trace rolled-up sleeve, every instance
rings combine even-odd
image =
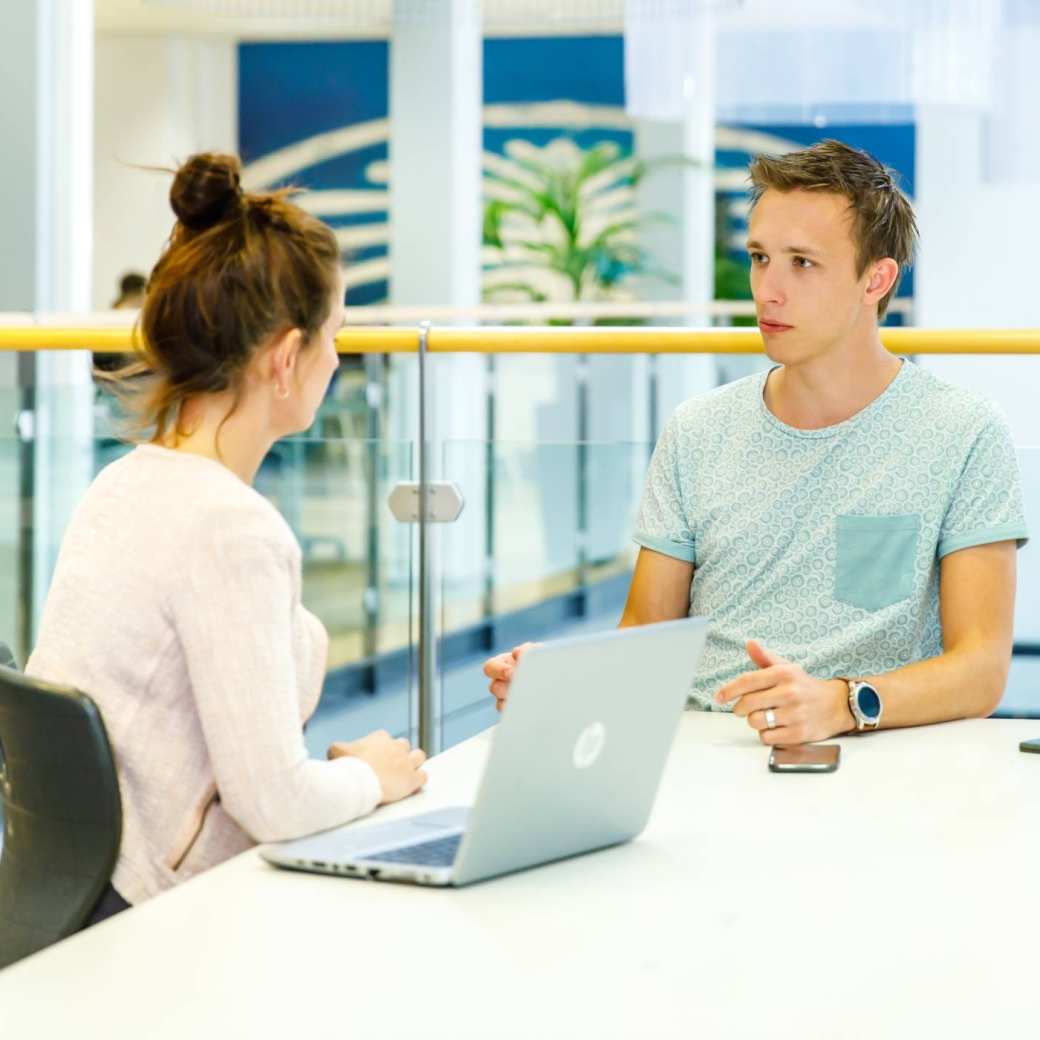
[[[678,446],[677,420],[674,414],[664,428],[653,453],[646,479],[633,539],[639,545],[689,563],[696,563],[696,545],[684,502],[677,462]]]
[[[1014,540],[1021,546],[1027,542],[1028,532],[1024,512],[1020,473],[1010,430],[1003,416],[995,406],[990,405],[971,446],[955,487],[941,527],[937,553],[939,559],[956,550],[999,541]]]

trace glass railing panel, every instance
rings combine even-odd
[[[19,354],[13,352],[0,352],[0,457],[0,487],[4,488],[0,500],[0,640],[7,643],[21,660],[18,642],[20,587],[20,577],[23,572],[23,565],[19,558],[20,532],[22,513],[21,465],[21,441],[17,433],[17,418],[21,408],[22,392],[18,387]]]
[[[639,503],[653,446],[646,443],[590,443],[584,446],[585,498],[583,509],[585,534],[583,538],[586,585],[611,582],[612,596],[626,593],[637,550],[632,538]]]
[[[443,446],[443,474],[461,487],[466,503],[465,511],[449,532],[446,528],[441,550],[445,592],[441,622],[445,632],[540,604],[553,597],[573,592],[580,584],[579,472],[579,446],[575,444],[523,444],[452,441]]]
[[[1006,692],[998,709],[998,715],[1040,718],[1040,447],[1021,447],[1018,452],[1026,517],[1031,536],[1029,543],[1018,552],[1018,562],[1014,636],[1016,652],[1012,659]]]
[[[574,590],[579,585],[579,445],[557,443],[520,445],[497,442],[488,464],[489,478],[493,483],[491,527],[491,600],[494,614],[509,613]]]
[[[614,627],[620,617],[636,551],[631,539],[650,450],[647,444],[515,445],[459,441],[444,445],[443,474],[458,483],[466,498],[466,511],[457,523],[436,527],[440,599],[438,606],[438,659],[442,741],[445,748],[495,722],[497,716],[481,669],[485,659],[522,641]],[[1040,539],[1039,535],[1018,554],[1019,574],[1015,626],[1017,648],[999,715],[1040,715]],[[1040,528],[1040,449],[1020,449],[1027,518],[1034,532]],[[563,568],[548,546],[544,527],[558,523],[572,534],[574,547]],[[584,487],[585,506],[573,510],[566,502]],[[556,481],[547,487],[534,478],[536,464]]]
[[[397,482],[414,479],[412,443],[332,437],[291,437],[277,443],[262,463],[253,486],[279,510],[301,545],[303,568],[302,602],[324,623],[329,637],[327,672],[322,700],[306,734],[311,753],[323,756],[330,739],[351,740],[381,727],[401,736],[412,733],[416,712],[412,634],[417,618],[414,596],[416,559],[414,530],[395,521],[386,504],[390,491]],[[8,492],[0,498],[0,637],[14,648],[19,664],[25,664],[70,513],[98,472],[133,448],[117,438],[115,427],[100,413],[94,426],[100,434],[86,440],[44,436],[0,438],[0,465]],[[28,641],[20,637],[19,612],[30,611],[35,620]]]
[[[494,457],[480,463],[479,453],[472,449],[469,465],[483,465],[492,489],[488,522],[490,608],[494,614],[508,613],[573,590],[579,581],[579,445],[582,404],[583,366],[587,360],[571,355],[506,354],[494,358]]]
[[[7,643],[21,660],[21,649],[18,644],[20,586],[23,570],[19,555],[21,541],[20,532],[21,503],[20,482],[20,462],[21,446],[19,441],[10,437],[0,438],[0,479],[5,492],[0,498],[0,640]]]
[[[599,430],[604,420],[648,429],[645,359],[503,356],[494,359],[496,440],[450,440],[433,447],[433,476],[459,482],[468,503],[457,523],[436,531],[438,558],[436,627],[440,638],[445,746],[495,719],[479,667],[486,655],[527,638],[545,638],[593,620],[599,628],[616,625],[634,556],[630,535],[650,453],[648,441],[588,441],[562,436],[583,406],[588,426]],[[380,726],[400,734],[415,730],[415,645],[419,608],[413,593],[418,565],[415,528],[394,521],[385,503],[390,490],[400,480],[415,479],[416,360],[396,356],[342,372],[310,436],[288,439],[276,445],[257,478],[257,488],[279,508],[300,540],[304,562],[304,602],[324,621],[330,636],[328,692],[310,729],[323,734],[325,725],[355,734]],[[41,434],[0,438],[0,462],[8,491],[0,500],[0,636],[15,644],[20,608],[38,612],[68,514],[94,473],[128,449],[115,437],[118,416],[98,393],[93,408],[95,437],[84,440]],[[1040,714],[1040,475],[1040,447],[1018,451],[1033,542],[1018,554],[1019,578],[1015,625],[1016,653],[1001,714]],[[31,526],[36,595],[26,600],[23,520]],[[0,418],[7,414],[13,432],[20,393],[11,387],[0,393]],[[380,415],[371,438],[370,388],[378,382]],[[46,478],[47,523],[41,521],[40,475]],[[51,390],[50,405],[63,412],[62,390]],[[642,389],[618,396],[625,378]],[[674,382],[658,364],[656,381]]]
[[[306,732],[312,754],[323,755],[330,741],[353,739],[380,728],[397,735],[411,735],[416,715],[412,635],[415,622],[414,586],[416,561],[413,528],[397,523],[386,504],[395,484],[414,479],[412,444],[310,436],[288,438],[275,445],[259,472],[255,487],[279,508],[301,545],[303,564],[303,602],[324,624],[329,636],[327,674],[322,700]]]
[[[467,502],[462,516],[453,524],[435,525],[439,599],[437,620],[440,733],[445,748],[493,724],[497,717],[481,668],[487,656],[527,640],[538,640],[615,627],[620,618],[634,557],[631,533],[649,450],[647,444],[615,443],[512,444],[449,440],[443,449],[443,476],[459,485]]]

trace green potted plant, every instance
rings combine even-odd
[[[484,297],[496,301],[562,301],[631,299],[625,283],[634,276],[653,276],[675,284],[676,275],[657,266],[639,242],[639,228],[650,222],[671,219],[660,213],[641,214],[636,208],[635,189],[644,176],[663,165],[690,162],[681,156],[648,161],[622,154],[614,142],[602,142],[585,151],[568,138],[558,138],[541,148],[524,141],[509,142],[507,155],[486,172],[483,236],[485,270]]]

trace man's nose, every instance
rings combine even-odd
[[[768,269],[759,272],[752,280],[752,295],[756,304],[783,304],[786,298],[780,279]]]

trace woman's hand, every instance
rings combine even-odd
[[[406,738],[393,738],[384,729],[352,742],[338,742],[330,745],[327,755],[330,760],[345,756],[357,757],[368,764],[375,773],[382,791],[381,804],[391,803],[414,794],[426,784],[428,776],[420,767],[427,757],[421,749],[413,749]]]

